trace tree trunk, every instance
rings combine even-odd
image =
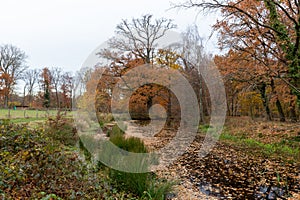
[[[297,122],[297,118],[296,111],[295,107],[292,107],[290,111],[291,119],[292,122]]]
[[[290,114],[291,121],[293,122],[297,122],[297,118],[296,109],[295,102],[292,102],[289,110]]]
[[[25,104],[25,99],[26,91],[26,87],[24,85],[23,94],[23,98],[22,105],[24,108]]]
[[[55,93],[56,91],[56,104],[57,108],[60,108],[60,104],[58,95],[58,91],[56,87]]]
[[[234,97],[235,99],[234,95],[232,95],[231,104],[231,116],[234,116]]]
[[[28,99],[28,106],[31,107],[32,107],[32,96],[33,95],[29,94]]]
[[[271,80],[271,84],[272,92],[275,94],[276,98],[276,106],[280,117],[280,121],[283,122],[285,122],[286,121],[285,116],[281,103],[279,99],[275,88],[275,84],[273,79]]]
[[[271,113],[269,106],[268,97],[267,99],[266,91],[266,87],[267,87],[266,83],[262,82],[258,87],[259,90],[262,98],[264,108],[265,108],[267,120],[270,121],[272,120]]]
[[[172,110],[171,97],[171,91],[168,91],[168,97],[167,112],[167,127],[170,127],[172,123],[171,124],[172,120],[172,112],[171,108]]]
[[[149,64],[151,61],[151,57],[150,59],[151,55],[150,56],[151,52],[151,49],[147,48],[146,52],[147,50],[146,55],[146,59],[145,60],[146,64]]]
[[[8,108],[8,96],[6,94],[4,97],[4,108]]]
[[[252,120],[254,120],[253,107],[252,103],[251,105],[250,103],[250,115]]]
[[[201,75],[199,71],[198,70],[199,76],[199,104],[200,118],[200,122],[204,122],[204,118],[203,107],[203,98],[202,100],[203,92],[203,84],[201,79]]]
[[[277,97],[276,102],[276,106],[279,113],[280,119],[281,122],[285,122],[286,121],[285,116],[281,103]]]
[[[146,114],[143,114],[142,118],[149,119],[150,117],[149,116],[149,112],[151,107],[153,103],[153,99],[152,98],[154,97],[149,96],[147,102],[147,112],[145,117],[144,115]]]

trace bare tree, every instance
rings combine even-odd
[[[91,78],[91,75],[93,70],[92,68],[84,67],[77,71],[76,72],[73,78],[73,84],[72,89],[73,87],[72,96],[73,94],[72,101],[72,107],[74,107],[74,109],[77,105],[77,99],[81,97],[86,91],[86,86],[88,82]]]
[[[5,46],[0,46],[0,76],[1,88],[4,98],[4,107],[8,108],[8,103],[10,94],[12,93],[13,87],[16,83],[16,81],[20,79],[21,78],[24,71],[27,67],[25,63],[27,57],[24,51],[23,51],[16,47],[12,45],[3,45]]]
[[[136,56],[143,59],[146,63],[150,63],[153,56],[153,52],[157,44],[157,40],[161,38],[165,35],[167,31],[176,27],[176,25],[172,23],[172,20],[163,18],[153,20],[153,15],[148,14],[138,18],[133,18],[130,23],[126,20],[123,20],[116,28],[116,32],[119,37],[114,37],[109,40],[109,48],[114,49],[121,51],[122,53],[126,52],[130,52]],[[116,55],[121,55],[119,54],[114,54],[111,50],[105,49],[100,54],[105,57],[114,59]]]
[[[87,67],[83,67],[85,68],[81,68],[78,72],[77,70],[74,77],[73,85],[74,83],[74,89],[76,92],[74,91],[73,94],[79,96],[81,96],[86,90],[86,85],[89,80],[90,80],[92,72],[92,69]]]
[[[31,105],[32,101],[34,86],[38,83],[39,73],[40,75],[40,70],[36,69],[29,69],[24,72],[22,79],[24,82],[25,83],[24,88],[24,92],[23,107],[25,103],[25,95],[27,89],[28,101],[29,105]]]
[[[51,78],[54,91],[55,89],[56,104],[57,108],[60,108],[60,103],[59,96],[58,92],[59,94],[59,87],[61,80],[62,73],[62,69],[57,67],[53,68],[52,67],[50,74],[51,74]]]
[[[210,56],[205,52],[203,44],[203,38],[200,36],[197,25],[193,25],[188,27],[186,31],[182,33],[182,40],[183,42],[181,55],[183,56],[183,60],[185,69],[185,71],[188,75],[191,82],[196,91],[198,98],[199,107],[200,111],[200,120],[203,121],[204,117],[204,106],[207,114],[208,112],[208,102],[204,101],[207,100],[204,96],[204,79],[205,73],[204,73],[211,63],[212,60]]]

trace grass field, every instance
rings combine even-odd
[[[57,115],[58,110],[48,110],[50,111],[36,110],[16,110],[0,109],[0,119],[16,119],[33,118],[37,119],[42,118],[46,118],[50,116],[54,116]],[[68,112],[68,115],[72,114],[70,113],[72,112]]]

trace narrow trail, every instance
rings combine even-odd
[[[247,149],[235,148],[228,144],[218,142],[208,155],[202,158],[198,156],[204,137],[199,134],[194,140],[185,153],[177,158],[171,165],[159,169],[155,172],[160,176],[169,180],[177,181],[175,188],[174,196],[170,195],[169,199],[263,199],[300,199],[300,166],[296,164],[285,163],[270,159],[256,156],[246,153]],[[154,134],[160,132],[153,127],[144,128],[133,121],[126,123],[127,127],[126,135],[141,138],[152,152],[166,145],[174,135],[171,130],[167,130],[162,133]]]
[[[184,175],[184,169],[178,173],[179,169],[175,167],[170,168],[163,166],[165,167],[160,166],[159,168],[155,168],[156,173],[162,178],[166,178],[170,181],[175,182],[174,189],[174,194],[168,195],[167,199],[178,200],[196,200],[201,199],[214,200],[219,198],[212,197],[202,192],[196,187],[186,178],[181,175],[183,173]],[[168,135],[163,135],[166,137],[157,137],[156,135],[160,132],[161,128],[164,123],[159,124],[155,123],[149,126],[142,126],[135,122],[137,121],[130,121],[126,123],[127,128],[126,132],[126,136],[131,137],[137,137],[143,140],[143,141],[150,151],[154,151],[162,147],[167,143],[169,138]],[[167,133],[171,133],[168,130]]]

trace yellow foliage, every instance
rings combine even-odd
[[[175,52],[168,50],[160,49],[158,52],[158,54],[156,60],[157,64],[163,67],[167,67],[178,70],[181,69],[182,69],[182,67],[178,62],[178,61],[181,56]]]
[[[242,115],[250,115],[252,116],[259,115],[259,114],[263,109],[263,105],[261,97],[259,93],[254,91],[250,91],[252,92],[243,92],[238,95],[238,99],[240,108],[240,111]]]

